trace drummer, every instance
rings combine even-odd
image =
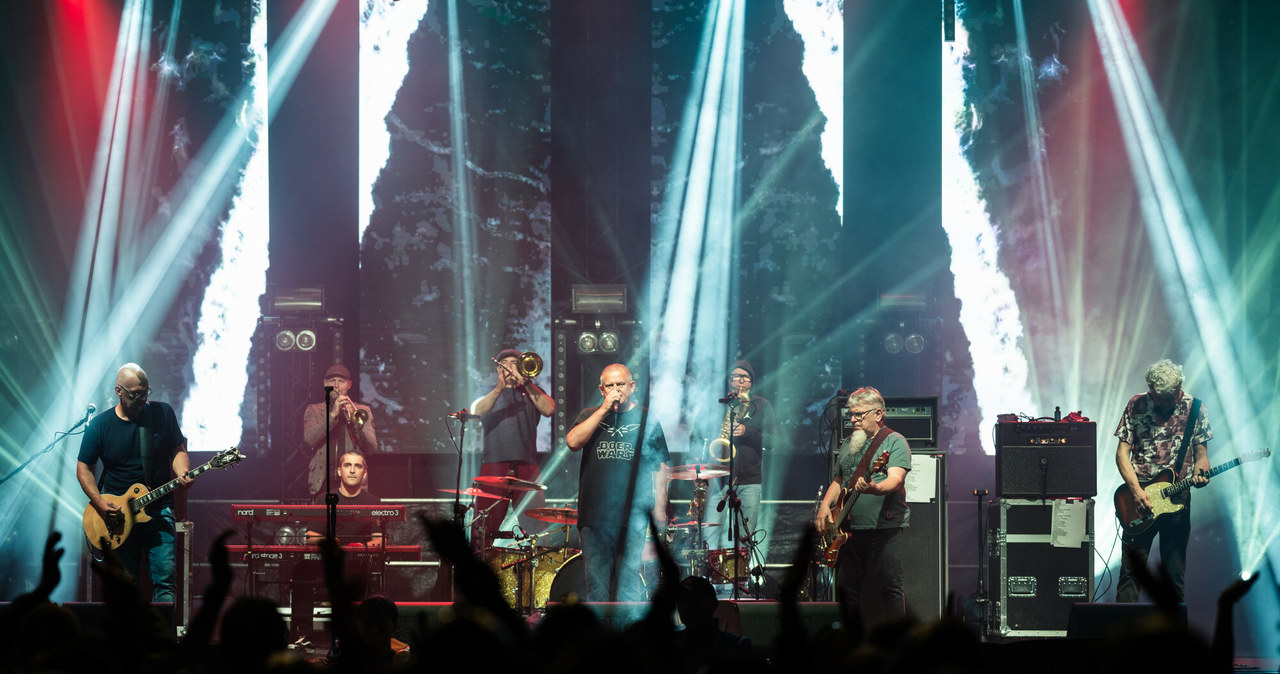
[[[537,456],[537,428],[542,418],[553,416],[555,409],[555,401],[531,379],[522,373],[519,364],[522,353],[513,348],[504,348],[495,355],[495,384],[488,392],[473,402],[471,411],[482,419],[483,427],[483,451],[479,476],[506,476],[537,483],[540,473]],[[515,527],[515,521],[508,526],[504,522],[511,501],[490,499],[481,497],[475,503],[477,513],[488,513],[487,517],[477,519],[472,531],[472,546],[477,550],[490,547],[499,531],[509,531]],[[529,491],[518,512],[526,508],[541,507],[546,502],[540,490]]]

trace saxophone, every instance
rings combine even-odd
[[[728,404],[719,437],[711,440],[708,446],[708,454],[714,461],[727,464],[736,453],[736,447],[732,445],[729,438],[732,431],[730,424],[731,418],[735,416],[740,423],[748,417],[750,413],[744,414],[749,404],[749,392],[744,392],[740,387],[734,392],[738,402]]]

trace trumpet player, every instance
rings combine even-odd
[[[717,510],[706,519],[723,524],[714,535],[719,537],[718,548],[733,548],[729,524],[732,510],[728,501],[730,482],[734,487],[741,506],[739,524],[739,545],[744,545],[752,533],[761,530],[761,523],[758,519],[763,477],[763,449],[772,445],[776,428],[775,414],[770,401],[752,393],[755,375],[751,364],[745,360],[734,361],[728,375],[729,390],[737,394],[738,400],[734,405],[733,426],[729,428],[730,417],[726,410],[720,441],[712,440],[712,459],[725,467],[729,468],[728,436],[732,436],[734,455],[732,476],[721,479],[720,491],[708,502]],[[724,501],[725,507],[718,507]]]
[[[483,451],[479,475],[509,476],[537,483],[540,473],[537,456],[537,428],[542,418],[552,416],[555,411],[555,401],[532,380],[541,371],[541,359],[531,352],[522,353],[514,348],[504,348],[494,356],[495,384],[491,390],[473,402],[471,411],[483,421]],[[500,529],[510,502],[478,498],[476,504],[477,512],[489,512],[485,522],[478,522],[473,532],[473,544],[477,549],[489,546],[495,533]],[[540,507],[546,498],[538,491],[530,492],[524,509]]]
[[[356,403],[349,395],[352,383],[351,374],[346,366],[334,363],[325,373],[323,383],[329,397],[328,412],[326,417],[326,403],[322,401],[308,406],[304,413],[304,441],[314,452],[308,471],[308,485],[312,496],[324,492],[326,464],[325,458],[326,426],[329,430],[329,439],[333,454],[333,466],[337,468],[340,457],[348,451],[356,451],[368,456],[376,450],[377,444],[371,409],[368,405]],[[362,488],[368,489],[367,475]]]

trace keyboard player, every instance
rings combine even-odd
[[[338,489],[338,507],[357,505],[380,505],[381,501],[363,487],[368,473],[368,466],[364,455],[356,451],[348,451],[340,456],[337,474],[340,483]],[[373,520],[346,518],[339,516],[336,527],[336,539],[341,544],[364,544],[370,547],[383,547],[382,532],[376,528]],[[324,522],[311,522],[306,535],[308,543],[316,543],[324,537]],[[315,504],[325,504],[326,493],[320,493],[315,498]]]

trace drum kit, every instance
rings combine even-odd
[[[577,510],[573,508],[546,507],[526,510],[523,514],[533,519],[561,525],[540,533],[517,536],[500,534],[494,538],[516,538],[516,545],[504,547],[491,545],[480,551],[480,556],[497,575],[503,595],[512,606],[527,615],[544,608],[550,598],[561,601],[571,593],[585,596],[585,570],[582,566],[580,550],[570,547],[570,526],[577,524]],[[509,476],[480,476],[473,479],[475,486],[461,490],[442,490],[452,493],[497,501],[510,501],[513,493],[546,490],[545,485]],[[487,509],[476,514],[476,520],[484,520],[489,517]]]
[[[578,523],[578,510],[566,507],[545,507],[526,510],[523,515],[536,520],[558,525],[544,532],[516,537],[516,545],[507,547],[489,546],[479,554],[497,575],[504,595],[513,608],[530,615],[545,608],[548,601],[564,601],[572,592],[585,597],[585,571],[580,550],[570,547],[570,527]],[[687,513],[687,521],[669,523],[663,539],[682,567],[682,574],[705,576],[714,583],[737,583],[745,586],[748,579],[745,550],[735,555],[733,549],[708,549],[704,532],[719,525],[704,521],[707,498],[708,480],[726,476],[729,471],[720,464],[689,464],[670,468],[669,479],[694,481],[694,488]],[[545,491],[545,485],[509,476],[480,476],[473,479],[474,486],[466,489],[441,491],[497,501],[510,500],[513,492]],[[475,515],[477,519],[488,518],[488,509]]]

